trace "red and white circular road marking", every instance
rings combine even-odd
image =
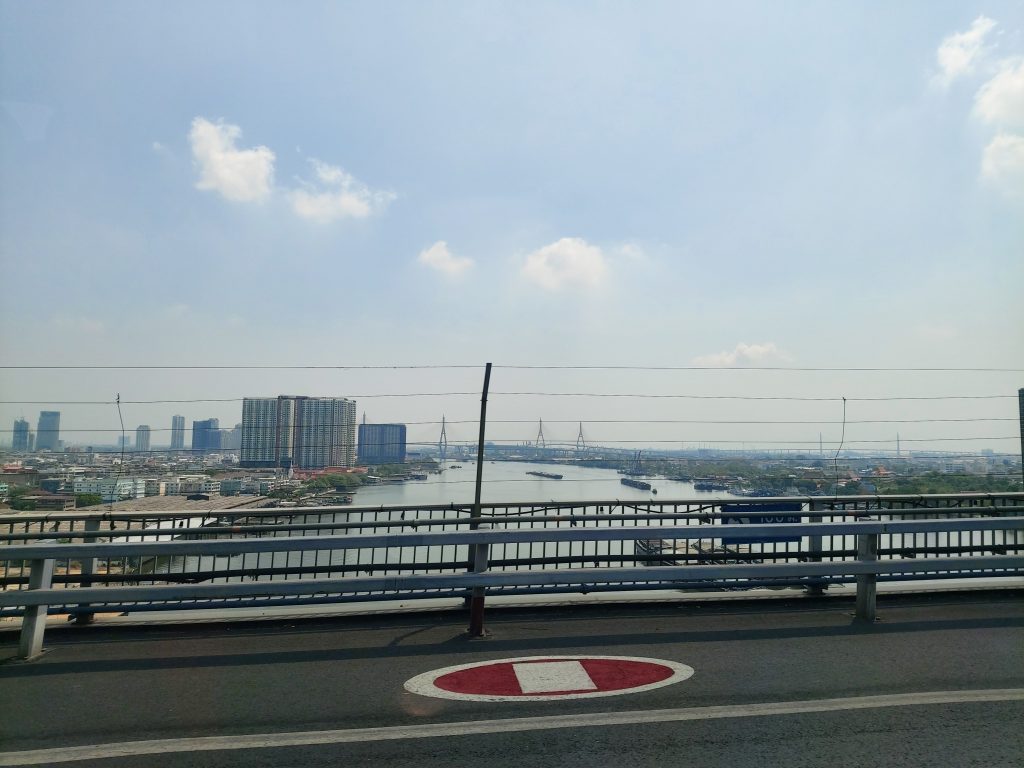
[[[693,668],[683,664],[658,659],[614,656],[532,656],[452,666],[418,675],[405,683],[405,689],[415,694],[447,699],[497,702],[502,701],[531,701],[577,699],[627,694],[654,689],[687,679],[694,674]]]

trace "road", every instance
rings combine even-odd
[[[852,621],[846,600],[791,600],[490,611],[488,640],[466,640],[463,617],[450,613],[170,626],[66,629],[47,633],[48,652],[39,662],[0,664],[0,765],[55,764],[59,758],[74,766],[371,766],[406,768],[477,763],[493,766],[758,766],[1020,766],[1024,753],[1024,603],[1021,592],[894,597],[880,603],[881,621],[869,627]],[[452,665],[514,657],[589,654],[656,658],[692,666],[693,677],[655,690],[594,699],[501,702],[451,701],[408,693],[402,685],[415,675]],[[0,658],[13,655],[16,635],[1,633]]]

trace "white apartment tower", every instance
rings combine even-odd
[[[327,398],[296,396],[280,396],[276,398],[244,398],[243,403],[240,466],[247,467],[315,469],[333,466],[349,467],[355,464],[356,402],[343,398]]]
[[[240,465],[244,467],[289,468],[293,461],[292,449],[294,436],[294,398],[282,396],[275,398],[247,398],[243,400],[241,445],[240,450]]]
[[[135,450],[139,452],[148,452],[150,448],[151,431],[149,425],[139,425],[136,430]]]
[[[170,446],[171,450],[184,450],[185,421],[185,417],[181,415],[174,415],[172,418],[171,442]]]

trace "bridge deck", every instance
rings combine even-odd
[[[47,654],[37,663],[0,665],[5,717],[0,720],[0,742],[7,751],[177,738],[156,763],[152,754],[74,763],[81,765],[360,765],[419,766],[484,760],[491,765],[666,765],[667,754],[686,753],[694,765],[822,764],[1013,765],[1022,753],[1022,701],[858,708],[857,696],[1024,688],[1024,603],[1019,592],[888,596],[880,605],[881,621],[873,625],[855,624],[844,601],[789,600],[496,611],[490,621],[491,639],[466,641],[464,617],[440,613],[193,626],[89,627],[49,635]],[[693,666],[693,678],[659,689],[616,697],[552,702],[489,703],[425,698],[402,690],[405,680],[433,669],[483,660],[546,655],[641,655]],[[593,727],[598,713],[645,713],[731,706],[837,698],[854,703],[826,713],[726,717],[722,719]],[[440,724],[434,738],[395,738],[283,747],[281,734],[417,725]],[[530,725],[520,732],[457,736],[469,721],[555,716],[578,715],[571,725],[548,731]],[[267,734],[263,748],[195,753],[196,737]],[[17,635],[0,632],[0,656],[13,656]]]

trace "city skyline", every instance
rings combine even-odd
[[[844,423],[838,420],[805,423],[802,439],[701,439],[687,436],[699,429],[737,429],[748,436],[753,429],[795,429],[795,423],[736,419],[734,424],[721,424],[712,419],[655,419],[559,418],[507,420],[491,408],[486,441],[500,445],[538,445],[538,426],[547,444],[573,445],[583,431],[584,443],[652,450],[692,449],[698,447],[728,450],[759,450],[815,453],[832,452],[843,446],[847,451],[898,453],[902,442],[903,453],[968,453],[982,450],[1013,454],[1020,451],[1019,418],[1020,390],[1013,395],[981,396],[991,412],[1005,415],[968,421],[968,426],[989,425],[991,432],[1002,431],[999,439],[949,437],[948,422],[959,428],[961,419],[861,419],[854,409],[886,407],[892,414],[913,407],[916,395],[880,403],[869,400],[842,403],[850,418]],[[129,427],[124,429],[125,443],[131,450],[216,452],[220,450],[241,450],[246,410],[239,421],[234,415],[224,419],[235,426],[221,427],[219,418],[193,419],[190,435],[201,434],[200,443],[173,448],[174,424],[186,417],[175,414],[170,428],[140,425],[134,429],[136,438],[133,444]],[[443,419],[407,423],[391,418],[367,422],[372,426],[400,426],[416,433],[406,441],[412,450],[437,445]],[[121,447],[121,430],[117,428],[85,433],[58,427],[62,447]],[[450,444],[475,444],[479,424],[475,418],[448,419],[445,424]],[[340,421],[354,432],[355,403],[345,398],[277,396],[273,398],[244,398],[242,403],[308,400],[337,400],[351,403],[351,413]],[[680,437],[638,439],[611,433],[607,430],[634,429],[644,436],[669,429]],[[689,403],[688,395],[655,395],[641,398],[641,402],[679,399]],[[16,418],[9,442],[0,438],[0,446],[12,446],[20,425],[29,421]],[[833,410],[837,403],[830,399],[809,403],[812,407]],[[696,395],[698,404],[703,396],[730,402],[731,395]],[[62,413],[41,410],[40,417],[45,413],[60,424]],[[140,429],[149,440],[147,449],[139,446]],[[922,430],[930,430],[931,438],[920,437]],[[28,439],[36,438],[29,427]],[[365,411],[360,426],[368,419]],[[323,425],[336,426],[328,420]],[[264,466],[277,465],[274,460]]]

